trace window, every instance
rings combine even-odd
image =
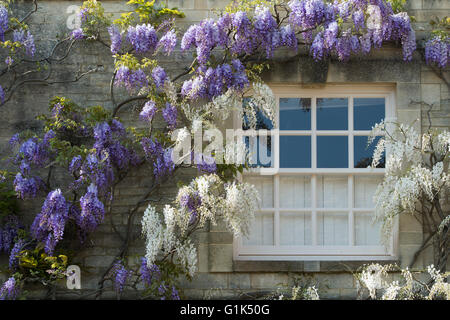
[[[244,129],[244,139],[256,158],[258,166],[244,173],[241,179],[255,185],[261,196],[261,210],[257,213],[249,238],[235,238],[235,259],[240,260],[373,260],[392,259],[395,254],[395,234],[391,240],[391,246],[383,246],[380,241],[380,224],[372,224],[373,210],[373,195],[384,174],[384,164],[382,160],[378,168],[368,168],[376,142],[367,147],[368,136],[373,125],[385,118],[394,118],[394,99],[393,88],[388,86],[329,86],[319,89],[306,89],[296,86],[272,86],[277,102],[277,115],[272,128],[262,114],[258,114],[258,130],[248,130],[237,118],[234,125]],[[271,129],[266,139],[256,136],[260,129]],[[269,157],[271,161],[262,161],[261,155]]]

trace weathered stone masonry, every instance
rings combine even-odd
[[[268,83],[302,84],[308,87],[322,87],[326,84],[392,84],[396,89],[396,104],[397,120],[408,123],[419,118],[423,129],[428,127],[427,110],[431,107],[430,114],[433,126],[443,128],[450,127],[450,110],[449,87],[431,68],[422,64],[418,52],[411,63],[403,63],[400,48],[387,47],[364,58],[355,58],[347,63],[334,62],[315,64],[306,55],[275,66],[264,77]],[[196,236],[198,246],[199,272],[192,282],[184,282],[184,295],[193,298],[210,298],[249,297],[245,295],[272,291],[282,284],[291,284],[294,276],[311,277],[321,284],[319,293],[322,298],[356,298],[356,284],[352,276],[340,262],[254,262],[233,261],[233,237],[220,225],[210,226]],[[76,83],[50,86],[29,85],[15,93],[14,99],[0,109],[0,155],[5,156],[6,143],[14,133],[26,128],[36,128],[39,124],[33,119],[39,114],[48,112],[48,101],[55,95],[66,96],[81,105],[103,105],[109,108],[109,83],[113,68],[113,60],[108,49],[97,43],[93,44],[79,43],[63,63],[55,65],[54,74],[57,79],[70,79],[74,72],[94,66],[100,66],[102,70],[87,76]],[[114,197],[118,198],[111,220],[108,216],[93,237],[91,245],[80,254],[74,262],[82,266],[82,286],[84,290],[95,289],[100,276],[116,255],[121,244],[120,239],[112,232],[111,221],[122,231],[126,224],[125,209],[133,205],[151,183],[145,172],[136,172],[120,185]],[[49,39],[68,32],[66,21],[71,13],[66,13],[69,5],[81,5],[80,1],[48,1],[39,1],[39,11],[31,17],[30,26],[37,39],[43,39],[40,49],[50,47]],[[408,0],[408,13],[416,17],[415,28],[419,39],[424,38],[430,30],[429,22],[433,16],[443,17],[450,15],[450,2],[446,0]],[[412,216],[403,216],[400,220],[399,247],[399,261],[403,267],[408,265],[423,239],[422,226]],[[214,15],[211,10],[225,6],[228,1],[210,0],[168,0],[169,7],[176,6],[183,10],[187,16],[179,22],[184,27]],[[166,59],[163,66],[174,73],[186,65],[186,56],[178,52]],[[177,193],[176,180],[163,188],[158,196],[162,203],[170,201]],[[116,14],[126,11],[125,1],[102,1],[106,11]],[[136,106],[124,109],[118,116],[136,126]],[[39,210],[41,199],[23,205],[23,210],[30,220]],[[177,178],[187,182],[197,173],[194,169],[177,172]],[[134,241],[129,254],[143,255],[143,241]],[[424,252],[415,267],[430,264],[432,252]],[[57,296],[63,298],[78,298],[76,293],[63,291]],[[355,268],[363,262],[345,263],[349,268]],[[35,298],[41,297],[44,292],[38,290],[32,293]],[[140,216],[134,220],[136,228],[140,229]],[[450,80],[450,71],[446,70],[442,76]],[[113,292],[107,291],[104,298],[114,297]]]

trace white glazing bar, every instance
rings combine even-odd
[[[311,117],[311,129],[312,133],[311,138],[311,157],[312,157],[311,161],[312,169],[316,169],[317,167],[317,151],[316,130],[316,126],[317,128],[316,121],[316,97],[312,98],[312,102],[311,110],[312,108]]]
[[[348,178],[348,195],[349,215],[349,228],[348,226],[349,233],[348,231],[349,239],[349,244],[350,246],[354,246],[355,242],[354,235],[355,235],[354,224],[354,213],[353,209],[354,203],[353,194],[354,196],[353,185],[354,185],[353,180],[353,175],[349,175]]]
[[[279,209],[280,205],[279,200],[280,202],[280,194],[279,196],[280,188],[280,180],[279,175],[275,175],[274,180],[274,205],[275,209],[274,216],[274,244],[277,248],[280,244],[280,213]]]
[[[349,97],[348,116],[348,127],[349,129],[348,144],[349,157],[348,162],[348,168],[353,168],[354,166],[354,149],[353,122],[353,97]]]
[[[312,209],[311,220],[312,218],[311,225],[312,244],[313,246],[317,245],[317,193],[317,186],[316,188],[317,182],[317,176],[312,174],[311,179],[311,203],[313,210]]]

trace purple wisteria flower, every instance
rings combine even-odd
[[[111,122],[110,127],[113,133],[117,134],[119,136],[123,136],[126,134],[126,130],[123,124],[119,121],[115,119],[114,118]]]
[[[180,202],[180,206],[186,208],[191,215],[190,218],[190,223],[194,223],[198,217],[198,208],[201,206],[202,202],[201,198],[198,192],[196,192],[189,194],[185,194],[181,196],[179,202]]]
[[[79,40],[84,38],[85,36],[83,31],[82,28],[78,28],[74,30],[71,33],[71,39],[74,39]]]
[[[195,154],[193,155],[194,159],[194,163],[197,164],[198,171],[201,173],[213,173],[217,171],[217,166],[214,158],[211,156],[206,155],[202,154]]]
[[[161,277],[161,273],[157,265],[155,264],[149,267],[147,263],[147,259],[145,257],[141,257],[141,264],[139,272],[140,272],[141,276],[141,278],[146,286],[151,286],[151,285],[154,280],[158,281]]]
[[[165,71],[162,67],[158,66],[152,70],[152,77],[154,82],[157,89],[162,89],[167,78],[167,75]]]
[[[25,242],[23,239],[19,239],[14,245],[10,253],[9,260],[9,266],[10,270],[14,270],[17,268],[19,260],[18,257],[19,253],[24,249]]]
[[[16,147],[16,146],[20,144],[20,137],[19,133],[14,134],[10,139],[9,142],[10,149],[11,147],[12,149]]]
[[[170,55],[175,48],[177,43],[177,39],[176,34],[174,30],[169,30],[166,34],[162,36],[157,45],[157,48],[162,48],[167,55]]]
[[[122,40],[121,34],[118,28],[114,25],[111,26],[107,28],[110,36],[111,44],[111,51],[113,54],[117,54],[121,48]]]
[[[117,292],[120,293],[122,292],[127,281],[131,275],[131,271],[130,271],[125,268],[121,262],[117,262],[113,267],[112,270],[112,274],[114,278],[114,286]]]
[[[36,216],[31,228],[31,233],[34,238],[39,241],[45,242],[45,252],[48,254],[52,254],[57,243],[62,239],[66,222],[67,223],[69,207],[60,189],[55,190],[50,192],[45,200],[40,213]]]
[[[80,169],[82,164],[82,158],[79,154],[78,156],[75,156],[71,161],[69,167],[69,172],[73,174],[74,173]]]
[[[21,30],[14,30],[13,37],[13,41],[21,43],[25,48],[26,54],[30,56],[34,56],[36,49],[33,36],[28,30],[26,34],[24,29],[19,29]]]
[[[42,182],[36,177],[32,177],[28,178],[23,176],[21,172],[17,173],[17,174],[13,183],[14,189],[16,192],[19,198],[24,199],[26,199],[35,198],[42,184]]]
[[[4,103],[5,99],[5,93],[3,88],[0,84],[0,99],[1,103]]]
[[[140,89],[140,88],[148,86],[148,81],[146,76],[143,70],[139,69],[135,71],[130,70],[127,66],[120,66],[117,70],[115,81],[116,86],[124,85],[127,90],[131,92],[135,89]]]
[[[4,218],[4,223],[2,227],[0,227],[0,252],[10,253],[10,251],[13,245],[15,240],[18,236],[20,229],[23,229],[23,227],[16,215],[9,215]]]
[[[89,9],[88,8],[85,8],[81,9],[78,13],[78,17],[80,18],[81,22],[83,22],[87,21],[89,13]]]
[[[86,159],[81,168],[80,173],[82,177],[87,178],[93,183],[97,186],[99,194],[103,195],[107,193],[109,187],[114,180],[114,172],[112,167],[111,160],[107,153],[100,151],[98,156],[94,154],[89,154]]]
[[[166,122],[167,122],[169,129],[173,130],[174,128],[175,130],[177,119],[177,111],[176,107],[167,102],[166,104],[166,108],[163,109],[162,112],[163,117]]]
[[[14,62],[14,61],[11,56],[9,56],[5,59],[5,63],[7,66],[11,66]]]
[[[31,138],[27,140],[19,147],[19,151],[15,158],[15,163],[19,163],[23,160],[27,161],[30,164],[36,165],[38,167],[42,167],[46,165],[50,158],[50,145],[49,143],[51,138],[54,133],[49,133],[40,143],[36,137]]]
[[[140,114],[140,118],[141,120],[151,122],[157,110],[155,102],[154,102],[150,100],[145,103],[143,108]]]
[[[141,24],[143,25],[138,25],[134,27],[130,26],[127,31],[128,31],[127,39],[131,44],[137,53],[141,53],[151,51],[155,49],[158,41],[155,29],[149,24]]]
[[[172,173],[175,167],[174,161],[173,163],[172,158],[172,148],[164,149],[163,147],[156,138],[153,140],[149,138],[143,138],[141,141],[141,145],[144,151],[146,159],[152,162],[153,166],[153,172],[156,180],[158,181],[163,177]]]
[[[10,300],[14,300],[18,297],[20,293],[20,289],[18,284],[14,277],[12,276],[4,283],[0,289],[0,300],[5,300],[9,299]]]
[[[6,7],[2,5],[0,7],[0,36],[3,42],[4,40],[4,33],[8,30],[9,26],[9,20],[8,11]]]
[[[428,64],[435,64],[441,68],[445,68],[450,60],[450,37],[444,38],[437,36],[425,42],[425,59]]]
[[[86,194],[80,198],[80,203],[81,211],[78,217],[76,217],[76,222],[79,227],[85,232],[91,232],[95,230],[98,225],[103,221],[104,217],[104,206],[102,202],[98,199],[98,192],[97,187],[92,183],[88,188]]]
[[[178,292],[175,286],[172,286],[171,299],[174,300],[180,300],[180,297]]]

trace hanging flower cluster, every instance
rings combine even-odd
[[[185,235],[193,228],[203,226],[208,220],[215,225],[217,218],[222,217],[235,235],[248,235],[249,227],[255,212],[259,206],[259,196],[254,186],[244,183],[232,183],[224,185],[222,180],[215,174],[209,174],[198,177],[192,181],[190,185],[180,188],[174,207],[166,205],[163,211],[163,220],[151,205],[147,209],[142,220],[142,232],[146,239],[146,258],[148,264],[153,264],[159,253],[167,254],[176,251],[176,257],[187,273],[192,276],[196,272],[197,256],[195,247]]]
[[[448,157],[450,150],[450,135],[448,131],[438,132],[427,132],[421,136],[413,127],[402,124],[390,124],[380,123],[373,128],[372,135],[370,142],[384,132],[389,133],[378,140],[373,159],[372,167],[376,167],[386,147],[390,150],[386,160],[385,176],[383,181],[378,187],[374,195],[376,217],[383,222],[384,240],[389,241],[394,218],[401,213],[414,213],[416,207],[422,200],[432,203],[441,192],[450,186],[450,173],[445,170],[444,162],[448,162]],[[429,154],[434,154],[435,161],[429,163],[423,159],[429,159]],[[446,219],[440,222],[445,223]]]
[[[183,83],[181,91],[182,95],[192,100],[195,100],[201,98],[205,98],[212,99],[223,94],[227,89],[233,89],[237,91],[241,91],[249,85],[249,81],[245,71],[245,68],[239,59],[234,59],[231,64],[226,64],[220,65],[215,68],[202,66],[197,69],[197,76],[190,80],[188,80]]]
[[[172,159],[172,148],[164,148],[161,143],[159,143],[157,139],[143,138],[141,141],[141,145],[145,153],[146,159],[152,163],[154,176],[157,181],[161,181],[164,176],[169,175],[174,171],[175,165]]]
[[[121,262],[117,262],[113,267],[111,270],[111,272],[113,279],[114,286],[117,292],[120,293],[122,292],[126,283],[132,274],[131,271],[127,270]]]
[[[19,284],[18,283],[15,279],[14,277],[10,277],[2,286],[0,289],[0,300],[14,300],[19,296],[20,292]]]
[[[117,70],[115,81],[115,85],[118,86],[123,85],[129,92],[133,92],[134,88],[142,88],[148,86],[148,80],[146,75],[143,70],[139,69],[135,70],[136,71],[131,70],[126,66],[120,66]]]
[[[10,253],[11,249],[14,247],[14,243],[19,234],[19,230],[23,229],[23,227],[16,215],[7,215],[3,220],[3,224],[0,228],[0,252]]]
[[[55,133],[50,129],[44,136],[43,140],[40,140],[36,137],[31,138],[20,144],[20,140],[18,135],[13,136],[10,141],[10,146],[14,149],[19,145],[17,153],[13,159],[12,158],[13,163],[19,166],[19,171],[16,176],[13,185],[19,197],[23,199],[35,198],[39,190],[45,183],[38,176],[30,176],[32,167],[37,168],[41,168],[48,164],[52,157],[52,153],[50,145],[51,139],[55,138]]]
[[[48,194],[41,211],[36,217],[31,227],[31,235],[37,240],[45,243],[45,250],[47,254],[52,254],[57,243],[62,240],[66,223],[69,217],[69,206],[64,197],[60,189],[56,189]]]
[[[439,36],[435,36],[435,37],[427,41],[425,45],[425,59],[428,64],[435,64],[441,68],[445,68],[450,60],[450,36],[443,37]]]

